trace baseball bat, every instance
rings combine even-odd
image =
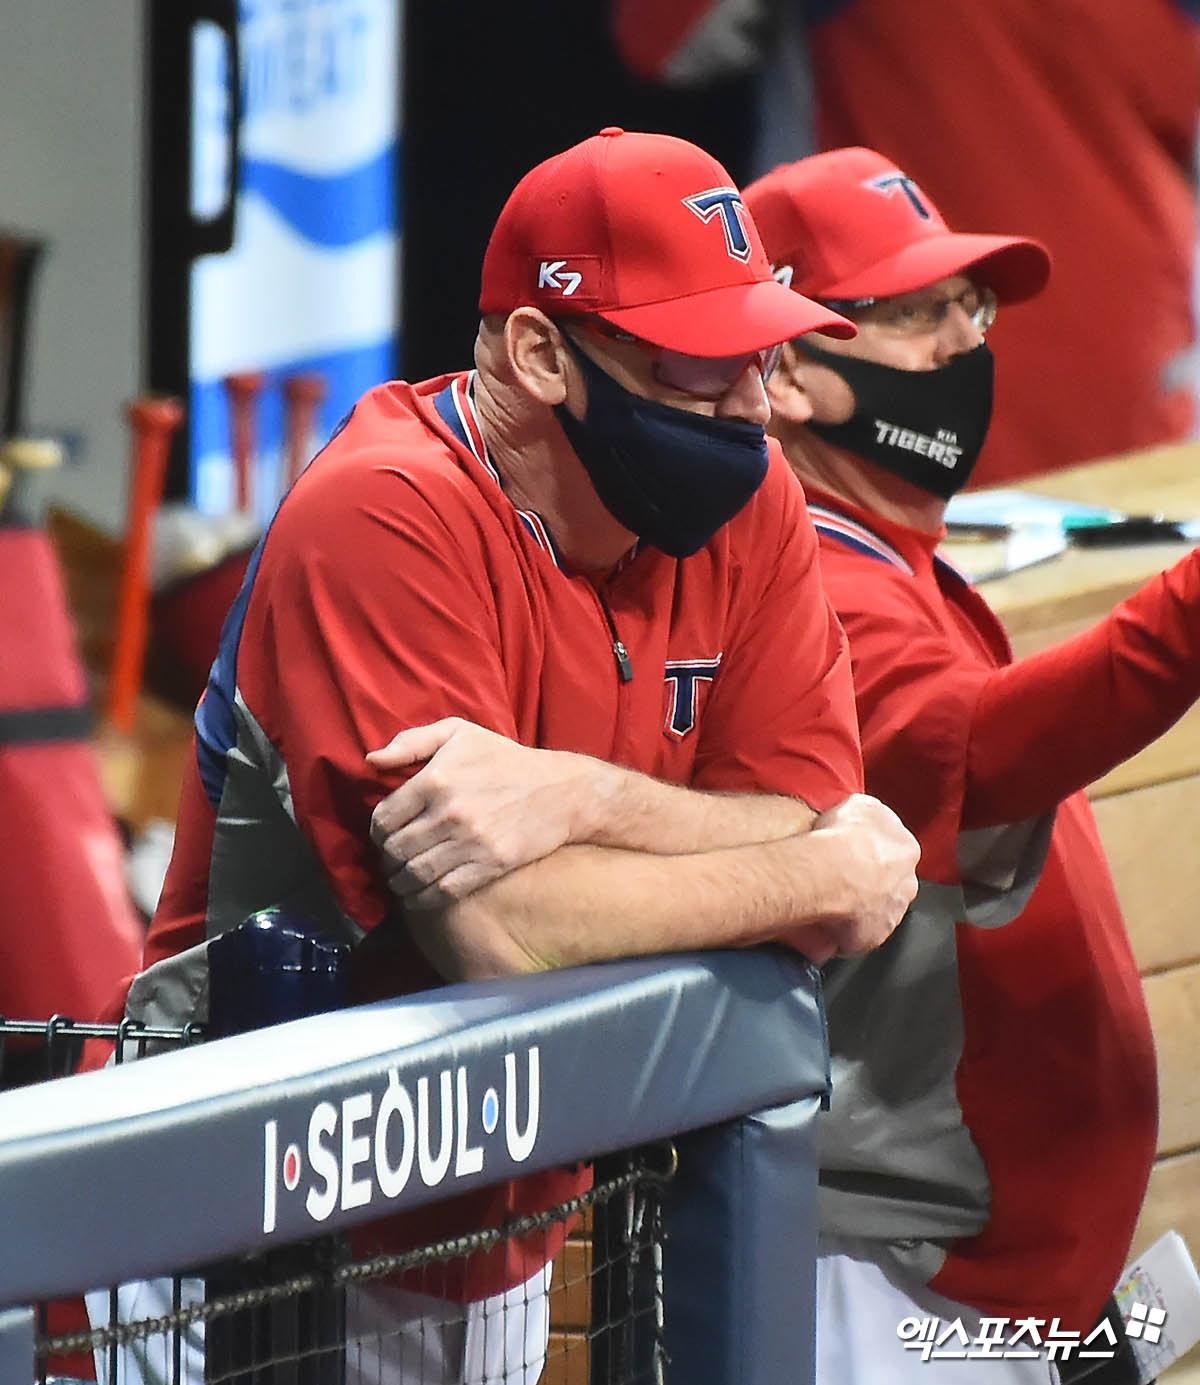
[[[264,385],[264,378],[259,372],[243,372],[225,377],[224,382],[230,406],[232,454],[235,469],[237,509],[244,513],[250,512],[253,501],[252,473],[256,441],[255,419],[258,400]]]
[[[295,374],[287,377],[282,385],[286,409],[287,486],[291,487],[308,461],[308,452],[317,410],[326,393],[326,383],[322,376],[315,374]]]
[[[149,617],[149,563],[154,518],[161,501],[166,465],[172,439],[184,416],[181,401],[169,396],[143,396],[126,405],[126,418],[132,429],[132,472],[128,522],[124,546],[114,647],[107,689],[106,717],[119,732],[128,733],[132,728],[143,673]]]

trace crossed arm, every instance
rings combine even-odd
[[[771,795],[709,793],[671,785],[584,755],[527,748],[463,720],[450,719],[404,732],[367,758],[377,771],[423,767],[376,807],[371,826],[391,889],[406,901],[410,930],[442,975],[454,978],[536,970],[631,954],[786,940],[817,962],[871,948],[889,936],[915,893],[916,843],[888,808],[861,794],[820,815],[797,799]]]

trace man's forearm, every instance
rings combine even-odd
[[[1200,549],[1196,549],[1127,598],[1105,620],[1065,641],[995,670],[981,687],[971,724],[963,812],[963,825],[970,828],[1017,821],[1042,813],[1120,764],[1164,733],[1200,696]]]
[[[460,899],[505,874],[543,858],[566,844],[589,844],[666,855],[693,853],[779,839],[808,830],[816,815],[803,801],[778,795],[712,793],[674,785],[581,753],[532,748],[457,718],[400,732],[388,746],[367,756],[375,771],[399,771],[419,763],[422,768],[375,806],[371,831],[392,890],[406,898],[434,888]]]
[[[450,980],[537,971],[630,955],[750,944],[774,938],[799,918],[788,871],[779,867],[795,853],[793,840],[761,847],[734,847],[697,855],[658,855],[590,845],[570,845],[504,876],[447,909],[414,914],[409,921],[412,935],[442,974]]]
[[[410,912],[410,932],[444,977],[462,979],[534,971],[630,955],[753,944],[778,939],[788,941],[819,962],[838,952],[858,952],[880,943],[898,923],[915,890],[916,845],[887,808],[858,795],[817,821],[815,830],[763,843],[725,847],[710,852],[666,855],[587,845],[568,845],[438,910]]]
[[[667,855],[709,852],[731,847],[776,841],[808,830],[817,814],[802,800],[781,795],[709,792],[671,784],[603,761],[590,760],[577,792],[570,841]]]

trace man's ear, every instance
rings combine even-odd
[[[806,424],[812,417],[814,411],[805,378],[808,360],[791,341],[783,343],[780,362],[765,384],[773,418],[795,424]]]
[[[507,362],[515,380],[526,393],[539,402],[549,406],[563,403],[566,397],[568,381],[565,352],[557,326],[544,314],[534,307],[519,307],[509,314],[504,326],[504,343]]]

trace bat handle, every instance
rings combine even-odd
[[[183,420],[183,406],[177,398],[148,396],[136,399],[126,406],[126,418],[132,430],[132,472],[129,511],[120,583],[115,641],[107,689],[107,718],[119,732],[131,731],[143,672],[148,626],[149,568],[153,521],[161,500],[167,460],[173,436]]]
[[[287,415],[287,455],[288,459],[287,482],[289,487],[294,483],[308,460],[308,449],[317,409],[328,391],[323,376],[315,374],[294,374],[284,379],[283,390]]]
[[[224,380],[231,411],[231,424],[232,454],[235,468],[237,509],[245,514],[251,508],[251,476],[255,447],[255,417],[258,400],[264,385],[264,376],[256,371],[228,375]]]

